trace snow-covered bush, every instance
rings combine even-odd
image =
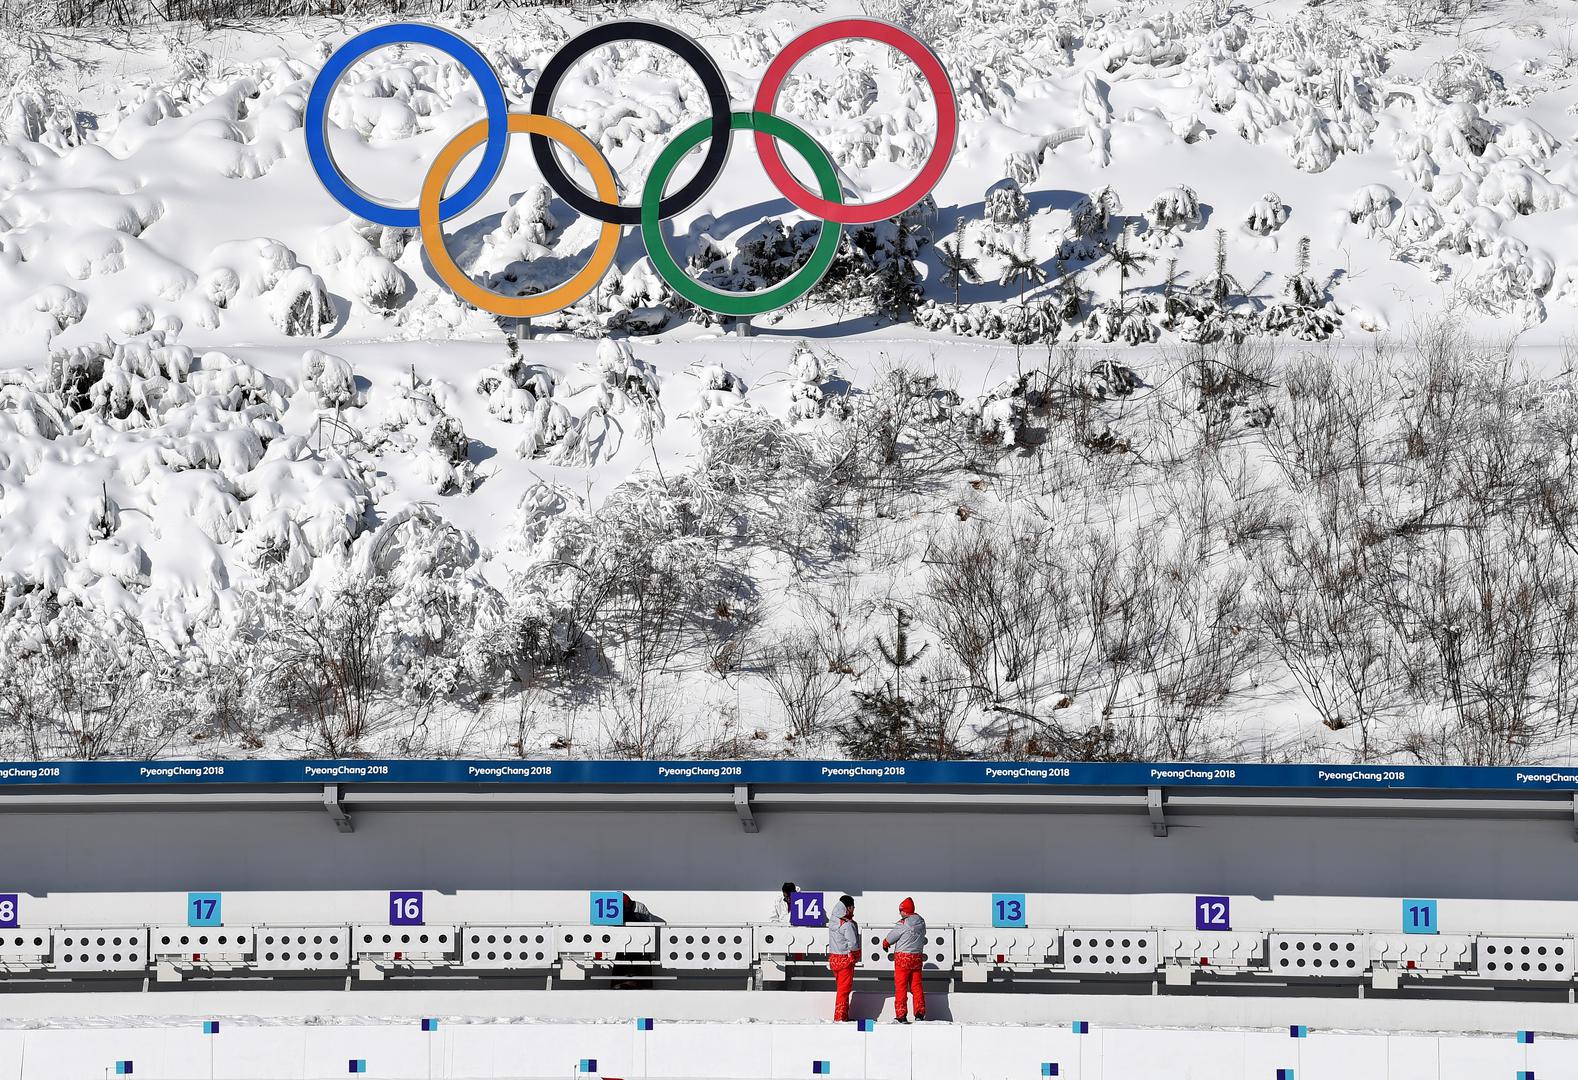
[[[1280,196],[1273,192],[1268,192],[1252,205],[1246,217],[1245,225],[1250,231],[1259,235],[1266,236],[1280,228],[1287,221],[1287,209]]]
[[[459,419],[450,415],[442,415],[433,425],[423,460],[427,478],[439,495],[469,494],[478,484],[474,465],[469,459],[470,441]]]
[[[1070,229],[1075,238],[1083,240],[1095,240],[1103,238],[1112,226],[1114,218],[1122,214],[1123,204],[1116,191],[1109,185],[1079,198],[1070,211]]]
[[[276,328],[288,336],[317,336],[334,325],[337,317],[323,281],[308,268],[298,266],[291,270],[268,292],[268,312]]]
[[[998,181],[988,188],[984,196],[984,207],[986,219],[995,226],[1002,228],[1016,227],[1026,221],[1029,215],[1029,201],[1023,192],[1018,181],[1010,176]]]
[[[302,354],[301,371],[303,388],[311,390],[320,408],[336,410],[351,407],[357,403],[357,394],[354,375],[350,364],[341,358],[310,348]]]
[[[1356,190],[1348,202],[1348,214],[1350,222],[1367,226],[1367,236],[1391,226],[1400,203],[1391,188],[1383,184],[1368,184]]]
[[[1195,190],[1185,184],[1162,190],[1152,201],[1146,213],[1148,233],[1155,241],[1176,247],[1182,245],[1183,240],[1176,234],[1198,228],[1203,220],[1199,200]]]
[[[80,294],[67,286],[56,284],[41,289],[30,298],[29,303],[32,309],[45,315],[52,322],[54,331],[58,332],[81,321],[87,310],[87,303]]]
[[[406,292],[406,277],[388,258],[373,252],[358,260],[351,269],[356,297],[369,307],[382,311],[391,311],[398,306]]]
[[[240,279],[236,272],[228,266],[219,266],[211,269],[203,274],[200,280],[201,287],[206,298],[216,308],[225,309],[240,290]]]
[[[123,335],[134,336],[144,333],[153,328],[154,322],[154,311],[146,304],[137,304],[122,311],[116,318],[116,327]]]

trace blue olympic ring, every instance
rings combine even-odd
[[[412,229],[420,228],[418,209],[383,206],[353,186],[336,165],[327,143],[327,107],[336,85],[351,65],[369,52],[385,46],[403,44],[421,45],[449,55],[463,66],[480,87],[487,115],[487,134],[482,157],[472,178],[458,191],[440,202],[440,220],[447,220],[465,211],[484,195],[502,168],[509,138],[507,101],[502,83],[484,56],[472,45],[449,31],[423,24],[407,23],[378,27],[351,38],[330,57],[314,81],[306,109],[305,134],[310,161],[324,187],[345,208],[363,219],[389,227]]]

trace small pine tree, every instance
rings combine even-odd
[[[964,220],[961,216],[957,221],[954,235],[951,241],[943,241],[938,246],[939,257],[945,269],[944,282],[952,289],[954,309],[958,310],[960,306],[960,293],[962,283],[980,284],[981,280],[976,259],[964,256]]]
[[[894,611],[895,629],[891,645],[880,637],[875,640],[881,656],[893,673],[874,689],[854,692],[858,704],[856,713],[838,727],[837,738],[843,750],[852,757],[872,759],[902,759],[912,757],[922,749],[920,734],[916,729],[917,712],[915,704],[903,691],[903,672],[918,662],[929,646],[910,652],[907,630],[913,618],[901,607]]]
[[[1307,235],[1300,239],[1297,251],[1295,272],[1288,280],[1285,293],[1297,304],[1303,306],[1317,306],[1321,300],[1321,291],[1309,274],[1311,241]]]
[[[1243,288],[1227,269],[1226,229],[1217,229],[1215,261],[1213,273],[1203,284],[1203,290],[1208,299],[1221,311],[1225,312],[1230,306],[1229,301],[1236,295],[1242,295]]]
[[[1057,273],[1057,283],[1054,291],[1057,299],[1057,313],[1062,322],[1071,323],[1077,321],[1082,311],[1084,299],[1084,291],[1080,283],[1078,271],[1068,271],[1065,261],[1058,259],[1055,265]]]
[[[903,216],[891,220],[893,238],[890,244],[884,244],[879,250],[876,270],[869,283],[870,295],[877,310],[895,321],[910,321],[922,297],[921,281],[916,261],[919,253],[918,226]]]
[[[1116,269],[1120,280],[1120,306],[1125,297],[1127,278],[1132,274],[1137,273],[1155,262],[1155,256],[1134,248],[1130,242],[1132,229],[1126,225],[1115,242],[1101,246],[1109,261],[1108,265]]]
[[[1317,283],[1309,272],[1310,258],[1310,242],[1308,237],[1302,237],[1298,249],[1295,271],[1287,280],[1284,291],[1287,299],[1268,308],[1261,319],[1263,327],[1270,332],[1284,332],[1305,340],[1324,340],[1337,330],[1342,312],[1330,301],[1327,288]]]
[[[1047,274],[1029,250],[1028,228],[1021,233],[1017,243],[1011,248],[1004,250],[1007,262],[999,278],[999,284],[1005,286],[1017,283],[1019,290],[1019,304],[1023,305],[1026,282],[1032,285],[1038,284],[1046,280]]]

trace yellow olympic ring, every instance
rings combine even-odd
[[[617,223],[605,222],[588,263],[568,281],[544,293],[510,298],[477,285],[454,263],[445,246],[440,213],[444,185],[465,155],[485,140],[489,122],[483,119],[462,131],[438,154],[424,180],[418,207],[420,234],[424,250],[436,274],[457,296],[482,310],[506,317],[530,318],[549,314],[573,305],[597,286],[614,260],[623,229]],[[599,198],[610,203],[617,202],[618,194],[612,169],[598,148],[584,134],[562,121],[539,114],[510,113],[507,126],[509,134],[536,133],[560,143],[572,152],[589,171]]]

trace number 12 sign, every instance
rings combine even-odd
[[[1230,898],[1226,896],[1195,896],[1196,930],[1201,931],[1213,930],[1226,931],[1231,930],[1230,919]]]
[[[824,905],[824,894],[817,892],[797,892],[790,893],[789,908],[789,917],[790,925],[804,927],[821,927],[826,925],[827,917]]]

